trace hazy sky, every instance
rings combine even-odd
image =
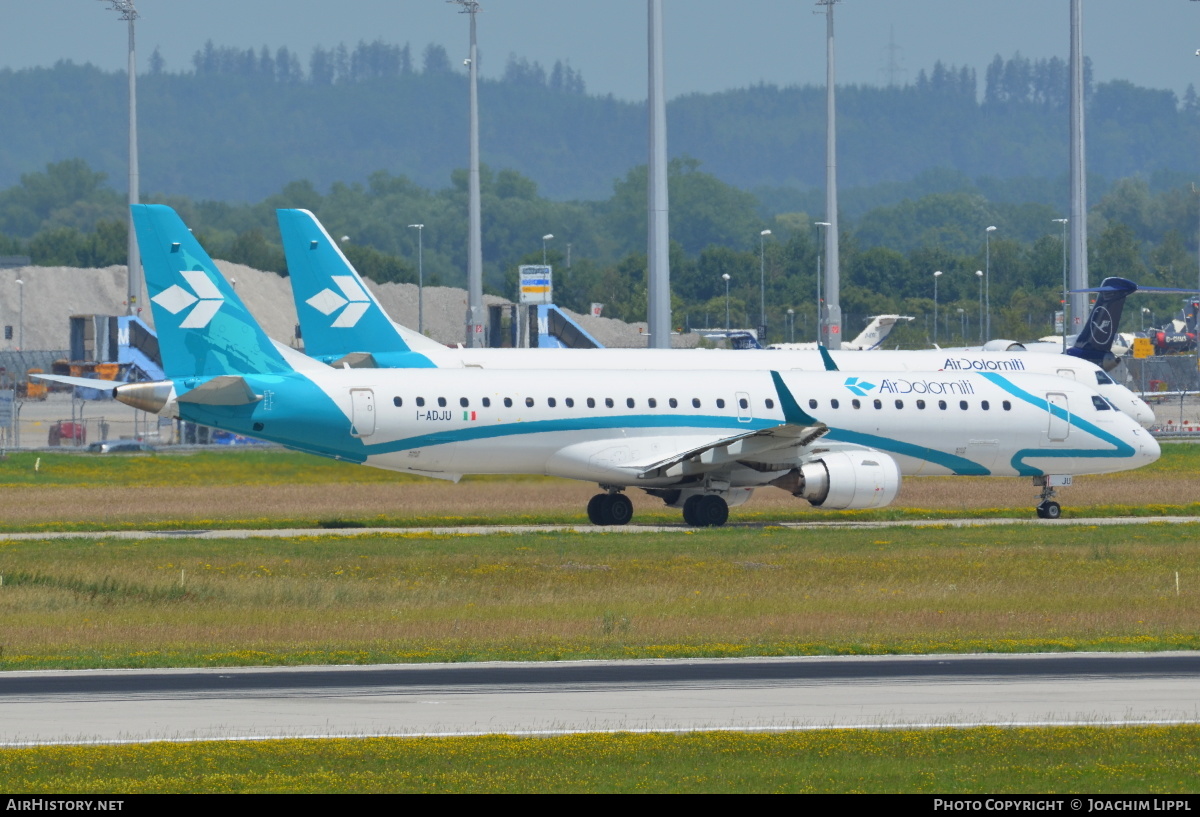
[[[210,38],[218,45],[296,49],[305,65],[312,47],[379,39],[412,45],[417,55],[430,41],[445,45],[456,64],[467,53],[468,20],[443,0],[137,0],[139,67],[144,71],[149,54],[158,46],[172,71],[190,67],[192,54]],[[921,68],[928,70],[936,59],[977,68],[982,90],[983,70],[994,55],[1067,58],[1069,45],[1069,0],[844,0],[836,9],[839,84],[886,82],[892,31],[902,80],[912,81]],[[664,0],[668,92],[673,95],[724,90],[764,81],[781,85],[824,82],[824,24],[812,0]],[[479,34],[484,76],[499,76],[511,52],[550,65],[561,58],[582,72],[590,90],[632,100],[646,97],[646,0],[482,0]],[[1182,93],[1189,83],[1200,85],[1200,3],[1195,0],[1084,0],[1084,40],[1099,81],[1118,78]],[[50,65],[64,58],[112,69],[125,66],[125,28],[106,0],[6,0],[0,36],[0,65],[16,68]]]

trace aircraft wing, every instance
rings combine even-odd
[[[777,426],[722,438],[696,445],[653,462],[627,463],[626,467],[637,472],[638,480],[663,478],[711,470],[743,460],[757,460],[768,454],[784,449],[805,447],[830,431],[824,424],[802,426],[786,423]]]

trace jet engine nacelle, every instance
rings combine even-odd
[[[844,452],[830,452],[803,465],[791,474],[794,480],[791,485],[793,494],[808,500],[815,506],[831,510],[868,509],[888,506],[897,495],[901,480],[899,467],[892,457],[880,452],[864,450]]]
[[[986,342],[982,347],[982,351],[997,352],[1021,352],[1027,350],[1024,344],[1016,341],[1004,339],[994,339]]]

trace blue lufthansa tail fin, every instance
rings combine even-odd
[[[1074,346],[1067,350],[1066,354],[1087,360],[1109,371],[1117,364],[1111,352],[1112,343],[1117,336],[1126,297],[1139,289],[1132,281],[1117,277],[1111,277],[1105,279],[1096,291],[1098,295],[1083,330],[1078,336]]]
[[[279,208],[277,214],[298,317],[307,355],[328,361],[356,353],[368,353],[386,365],[426,366],[430,364],[418,355],[408,356],[413,350],[397,326],[388,316],[335,242],[310,211]]]
[[[230,375],[285,373],[292,369],[173,209],[162,205],[132,205],[132,212],[165,373],[168,378],[211,377]]]

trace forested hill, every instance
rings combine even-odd
[[[142,192],[233,202],[260,200],[294,180],[307,179],[323,190],[335,181],[362,181],[379,169],[429,188],[446,187],[453,171],[466,165],[467,88],[465,75],[440,47],[431,46],[417,59],[408,48],[376,43],[312,53],[305,63],[287,50],[240,51],[212,46],[194,56],[189,67],[167,65],[156,51],[139,81]],[[839,88],[839,181],[846,188],[910,181],[926,170],[951,169],[971,180],[1054,179],[1064,176],[1067,159],[1066,69],[1060,60],[1031,61],[1018,56],[992,62],[980,87],[973,71],[937,65],[909,86],[889,88],[853,86]],[[645,106],[587,94],[583,78],[563,63],[550,68],[510,57],[503,79],[481,83],[482,159],[494,169],[512,169],[537,182],[541,194],[559,200],[608,198],[614,181],[645,160]],[[804,190],[824,184],[824,88],[759,86],[724,93],[681,97],[669,104],[670,153],[697,159],[705,171],[740,189]],[[0,70],[0,102],[4,123],[0,149],[0,190],[52,162],[79,157],[120,185],[125,176],[126,83],[124,75],[68,63],[45,69]],[[1191,89],[1186,98],[1117,81],[1089,87],[1088,170],[1105,179],[1200,171],[1200,105]]]

